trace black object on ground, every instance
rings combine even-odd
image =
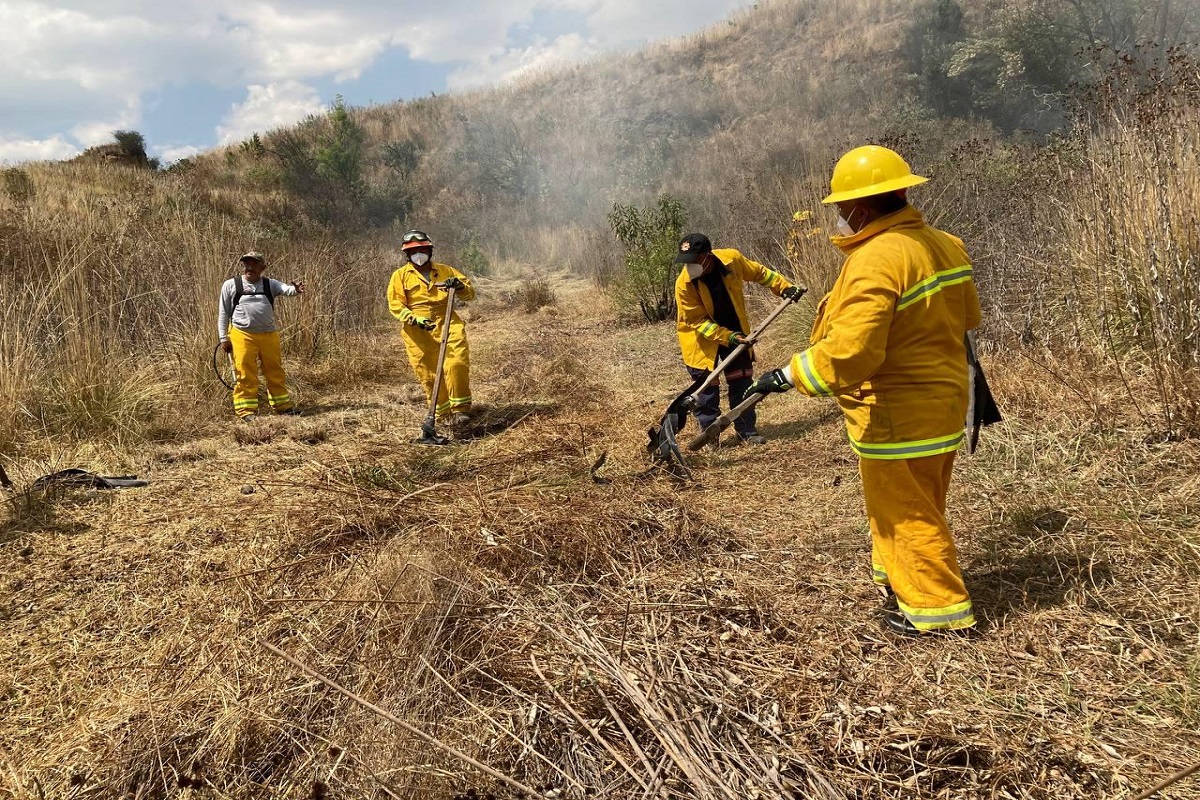
[[[148,486],[150,481],[138,479],[136,475],[116,476],[101,476],[88,471],[76,468],[71,468],[40,477],[33,482],[30,489],[36,491],[44,490],[56,487],[107,489],[136,488]]]

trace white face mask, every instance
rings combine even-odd
[[[430,259],[430,255],[425,253],[416,253],[410,257],[411,262],[417,267],[421,267],[427,264]]]
[[[686,264],[685,269],[689,280],[697,280],[704,272],[704,263],[698,263],[696,264]]]
[[[839,212],[837,223],[837,231],[839,236],[852,236],[857,232],[852,226],[849,220],[842,217]],[[852,219],[854,212],[859,209],[857,208],[851,210],[850,215]]]

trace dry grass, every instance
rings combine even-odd
[[[152,454],[140,468],[155,480],[145,491],[18,498],[0,532],[0,553],[11,566],[0,590],[7,619],[0,663],[0,797],[449,797],[469,790],[513,797],[503,785],[447,753],[449,747],[549,797],[1127,798],[1192,761],[1200,744],[1200,603],[1191,589],[1200,573],[1194,535],[1200,451],[1193,443],[1153,444],[1061,392],[1016,360],[997,361],[992,373],[1010,421],[987,434],[981,456],[962,461],[951,504],[968,578],[986,633],[972,641],[894,642],[877,629],[855,468],[835,414],[819,403],[788,395],[762,410],[762,428],[775,440],[764,448],[724,450],[696,458],[699,484],[686,486],[644,470],[643,430],[683,382],[668,325],[621,330],[588,307],[592,291],[570,282],[556,285],[565,314],[533,329],[516,309],[472,325],[485,436],[449,449],[411,446],[423,410],[364,402],[300,420],[266,420],[279,431],[269,443],[238,447],[229,435]],[[271,654],[267,642],[438,741],[425,744]],[[1193,797],[1185,782],[1162,797]]]
[[[609,254],[586,219],[607,210],[606,190],[636,195],[687,162],[694,223],[723,242],[801,277],[818,297],[838,269],[816,201],[844,128],[829,121],[797,129],[796,118],[838,119],[831,100],[854,92],[867,116],[882,107],[884,88],[846,84],[892,63],[889,46],[912,4],[841,3],[838,12],[879,23],[854,47],[811,2],[782,2],[654,56],[625,57],[507,89],[362,113],[374,137],[446,136],[427,164],[434,237],[451,245],[465,229],[509,231],[487,241],[498,270],[469,312],[478,418],[451,449],[411,446],[424,410],[380,303],[390,261],[384,248],[283,235],[284,199],[245,191],[215,158],[183,177],[77,165],[31,168],[33,195],[10,198],[0,236],[5,322],[0,329],[0,452],[18,485],[66,465],[149,476],[147,490],[10,495],[0,528],[0,797],[430,797],[511,792],[451,750],[552,798],[1128,798],[1194,761],[1200,745],[1199,448],[1181,423],[1180,388],[1196,387],[1193,340],[1196,104],[1094,131],[1057,152],[993,141],[940,149],[966,128],[922,133],[902,149],[936,176],[919,200],[933,218],[967,237],[988,306],[986,359],[1008,422],[987,432],[980,456],[961,460],[950,506],[984,636],[968,641],[892,642],[877,629],[855,464],[831,407],[789,395],[762,408],[767,447],[724,449],[695,458],[695,485],[645,470],[644,432],[686,381],[671,325],[620,327],[608,300],[577,276]],[[282,307],[289,371],[309,418],[230,422],[226,394],[209,376],[213,298],[238,251],[265,249],[285,277],[307,277],[312,295]],[[464,200],[459,111],[505,135],[505,120],[554,118],[542,141],[515,135],[547,172],[542,194],[482,211]],[[783,361],[806,336],[811,303],[790,312],[758,350],[762,367]],[[273,655],[266,642],[423,732],[416,738]],[[828,69],[799,77],[786,68],[818,36]],[[1196,797],[1195,778],[1162,792],[1162,798]],[[557,302],[521,304],[522,281]],[[663,144],[686,128],[695,147],[676,152]],[[689,98],[688,115],[662,97]]]
[[[382,318],[381,298],[389,270],[388,256],[365,243],[349,251],[324,239],[280,240],[262,232],[251,205],[232,211],[213,205],[214,189],[188,183],[177,177],[102,165],[68,164],[31,166],[26,171],[36,191],[30,201],[18,204],[11,195],[0,200],[8,219],[0,229],[0,295],[6,304],[4,325],[0,326],[0,452],[35,451],[49,441],[68,442],[91,438],[117,439],[127,443],[173,436],[187,439],[215,421],[217,416],[198,409],[219,409],[223,391],[212,375],[209,361],[215,334],[216,297],[220,284],[233,273],[238,253],[252,247],[267,252],[275,278],[308,280],[310,295],[281,301],[278,308],[288,356],[309,363],[369,364],[370,358],[357,357],[352,335],[375,327]]]

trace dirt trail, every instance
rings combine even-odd
[[[386,726],[305,681],[258,646],[259,638],[281,645],[459,746],[559,786],[562,778],[496,732],[506,726],[547,754],[573,736],[571,778],[600,780],[610,760],[575,728],[527,727],[530,695],[554,705],[530,664],[540,659],[554,686],[601,664],[585,637],[611,635],[627,669],[649,677],[664,649],[686,654],[695,673],[708,669],[754,713],[773,714],[795,774],[822,775],[841,791],[876,785],[872,797],[929,796],[1095,797],[1169,773],[1200,747],[1196,732],[1199,603],[1176,598],[1174,615],[1138,614],[1135,587],[1152,570],[1164,586],[1200,576],[1186,549],[1147,553],[1110,533],[1118,515],[1079,495],[1078,486],[1048,482],[1068,456],[1039,452],[1038,436],[993,438],[992,455],[962,462],[951,503],[970,585],[989,631],[984,639],[948,647],[896,645],[877,630],[856,468],[832,407],[791,395],[775,399],[761,413],[766,447],[721,449],[695,458],[696,485],[645,474],[645,430],[686,382],[669,325],[621,327],[584,282],[559,276],[557,306],[529,314],[480,303],[470,324],[475,396],[485,405],[475,439],[444,449],[410,445],[424,413],[405,368],[382,372],[376,385],[302,394],[312,416],[217,428],[209,439],[147,451],[137,466],[151,487],[115,493],[74,492],[28,502],[1,531],[0,798],[35,796],[179,796],[310,796],[317,776],[349,795],[408,785],[415,796],[461,784],[462,765],[400,741]],[[1188,488],[1197,452],[1177,449],[1157,467],[1164,494]],[[1129,486],[1144,484],[1144,475],[1089,461],[1094,475]],[[784,357],[792,343],[775,339],[761,347],[761,367]],[[389,358],[404,358],[398,342],[382,333],[374,345]],[[609,459],[597,477],[589,468],[606,451]],[[471,680],[470,669],[487,670],[492,682]],[[661,611],[630,618],[632,605]]]

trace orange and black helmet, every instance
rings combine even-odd
[[[403,234],[401,247],[402,251],[406,251],[428,247],[432,248],[433,244],[428,235],[422,231],[418,230],[411,230]]]

